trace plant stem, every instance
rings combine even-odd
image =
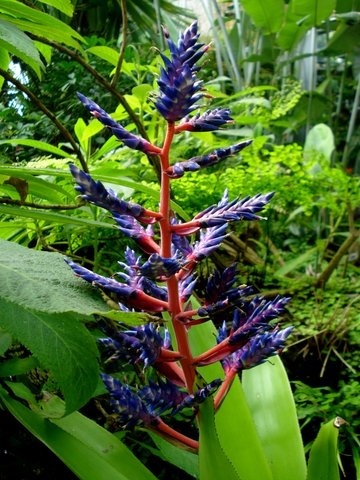
[[[162,219],[160,220],[161,246],[161,256],[167,258],[171,257],[171,239],[172,235],[171,230],[170,193],[170,178],[165,172],[169,165],[169,155],[170,149],[175,133],[175,126],[173,122],[168,122],[165,139],[160,157],[161,161],[161,182],[160,205],[160,212]],[[182,311],[182,307],[179,296],[179,284],[175,275],[167,280],[169,310],[177,342],[177,348],[183,358],[180,362],[184,372],[186,386],[189,392],[192,393],[195,376],[195,370],[192,364],[192,357],[187,335],[187,327],[176,320],[177,315]]]

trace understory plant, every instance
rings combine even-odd
[[[80,93],[79,98],[88,111],[105,126],[128,148],[159,157],[161,168],[160,207],[156,210],[118,198],[112,190],[72,164],[70,170],[82,199],[110,212],[120,232],[129,237],[142,253],[127,247],[117,272],[110,277],[103,276],[70,259],[66,260],[74,273],[101,291],[111,311],[96,311],[99,347],[103,361],[98,404],[113,432],[140,430],[147,432],[158,455],[186,471],[190,477],[209,480],[221,478],[251,480],[300,480],[339,479],[336,442],[341,419],[331,420],[323,426],[314,444],[307,467],[292,395],[285,371],[277,355],[284,347],[292,327],[281,328],[277,319],[286,309],[289,298],[264,298],[242,283],[235,265],[213,272],[202,287],[197,285],[196,270],[198,264],[210,256],[227,236],[229,223],[262,220],[261,212],[272,198],[273,192],[229,200],[227,190],[216,204],[207,207],[187,221],[176,217],[171,207],[171,184],[184,175],[217,164],[237,154],[252,142],[248,140],[182,161],[171,157],[174,137],[185,132],[204,132],[215,131],[231,122],[230,112],[227,108],[202,109],[202,100],[206,95],[198,75],[198,63],[210,47],[200,42],[196,21],[180,35],[177,44],[164,32],[170,55],[161,54],[163,63],[158,80],[159,91],[154,98],[155,107],[164,120],[165,130],[162,145],[157,145],[128,131],[115,121],[98,105]],[[30,411],[15,401],[7,392],[15,390],[9,381],[0,391],[1,402],[32,432],[60,456],[80,478],[145,479],[156,478],[144,465],[130,454],[116,437],[77,412],[66,411],[69,416],[44,423],[44,413]],[[61,346],[54,341],[54,355]],[[17,389],[15,393],[24,399],[24,392]],[[70,393],[74,395],[77,388],[74,384]],[[61,370],[57,362],[53,370]]]

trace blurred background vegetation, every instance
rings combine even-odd
[[[360,256],[359,233],[360,207],[360,125],[358,119],[360,95],[360,0],[288,0],[250,0],[183,2],[136,0],[0,0],[0,78],[1,89],[0,133],[0,238],[36,249],[59,251],[108,274],[114,271],[128,241],[117,234],[104,211],[77,201],[67,166],[73,161],[124,197],[149,206],[157,204],[159,187],[156,159],[129,151],[111,137],[96,120],[90,121],[76,97],[78,91],[92,98],[127,128],[157,142],[162,142],[163,122],[151,105],[159,64],[157,48],[163,48],[162,24],[175,39],[178,30],[198,17],[203,40],[213,45],[200,71],[212,106],[230,107],[234,123],[220,132],[179,136],[172,153],[174,162],[238,142],[243,138],[253,138],[253,145],[239,155],[203,173],[189,174],[173,183],[174,211],[183,219],[218,201],[226,187],[231,197],[276,191],[265,221],[238,228],[224,243],[221,249],[199,273],[199,287],[214,266],[223,267],[240,260],[240,279],[270,297],[279,293],[293,296],[284,322],[297,326],[283,357],[293,384],[305,444],[314,438],[320,423],[340,414],[348,423],[341,436],[342,464],[347,479],[360,479],[359,355],[360,333]]]

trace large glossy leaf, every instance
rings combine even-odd
[[[265,34],[276,33],[278,32],[283,22],[285,11],[284,0],[242,0],[241,5],[257,27],[262,29]]]
[[[50,421],[33,412],[9,395],[4,389],[0,386],[0,397],[8,410],[36,437],[40,440],[58,456],[75,474],[81,480],[101,480],[105,479],[118,480],[157,480],[155,478],[132,453],[132,452],[113,435],[92,421],[77,412],[71,414],[64,418]]]
[[[215,417],[216,434],[222,450],[231,463],[242,480],[271,480],[272,476],[260,442],[259,437],[242,389],[240,382],[236,379]],[[212,322],[207,322],[190,329],[190,341],[193,354],[197,355],[214,345],[216,330]],[[200,369],[202,377],[208,382],[223,377],[223,372],[219,362]],[[213,425],[206,425],[203,435],[213,436]],[[208,462],[212,462],[212,457],[208,457]],[[214,457],[214,462],[218,461]]]
[[[339,480],[340,476],[338,462],[338,451],[337,444],[340,426],[345,423],[341,418],[338,417],[322,425],[310,451],[308,466],[308,475],[307,480]]]
[[[112,65],[116,67],[118,63],[119,56],[119,52],[114,49],[110,47],[104,46],[93,46],[95,47],[91,47],[86,50],[87,53],[91,53],[106,61]]]
[[[0,298],[7,301],[31,310],[48,313],[59,313],[72,312],[88,316],[95,312],[110,310],[95,289],[86,282],[76,277],[65,262],[63,256],[59,254],[32,250],[11,242],[0,240]]]
[[[269,361],[243,373],[243,387],[246,398],[272,472],[274,480],[283,480],[288,478],[292,480],[306,480],[306,466],[301,434],[298,423],[294,401],[289,382],[283,365],[279,357],[274,357]]]
[[[299,22],[306,24],[309,27],[317,26],[331,15],[335,9],[336,5],[336,0],[319,1],[309,0],[291,0],[289,4],[287,20],[294,22],[294,23]]]
[[[86,329],[78,315],[73,313],[48,313],[44,311],[38,311],[7,300],[3,296],[0,300],[0,327],[12,334],[15,338],[29,349],[41,363],[42,367],[49,371],[62,391],[65,401],[67,414],[72,412],[85,404],[94,392],[98,382],[99,369],[97,359],[97,350],[95,340]],[[47,295],[43,297],[43,302],[46,306],[47,298],[51,298],[53,291],[49,288]]]
[[[5,20],[0,17],[0,47],[8,51],[12,54],[18,57],[31,67],[38,77],[40,78],[41,74],[41,69],[44,67],[34,43],[25,33],[16,26]]]
[[[229,480],[239,480],[245,477],[240,477],[230,458],[226,454],[223,449],[218,436],[215,421],[213,403],[210,398],[202,404],[200,408],[200,424],[199,428],[200,432],[199,447],[199,460],[200,480],[218,480],[222,478]]]

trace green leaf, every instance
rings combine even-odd
[[[157,480],[132,453],[126,446],[113,435],[78,412],[73,413],[64,418],[50,421],[33,412],[9,395],[4,389],[0,387],[0,396],[6,407],[31,433],[55,453],[75,474],[80,480],[102,480],[106,479],[117,480]]]
[[[8,53],[8,49],[0,47],[0,68],[1,68],[6,71],[8,69],[10,62],[10,57]],[[0,76],[0,91],[1,91],[3,83],[4,83],[4,77]]]
[[[153,90],[152,86],[148,84],[140,84],[134,87],[133,86],[132,92],[140,101],[142,103],[146,102],[148,98],[149,93]]]
[[[41,75],[41,71],[44,67],[34,43],[26,34],[14,25],[0,18],[0,47],[8,51],[12,54],[17,56],[33,69],[39,79]]]
[[[50,39],[72,47],[81,50],[81,46],[79,41],[84,41],[81,35],[65,23],[55,17],[23,4],[14,0],[6,0],[6,2],[0,2],[0,17],[24,31]]]
[[[113,224],[92,220],[85,218],[78,217],[74,215],[67,215],[48,211],[44,211],[37,209],[26,208],[0,204],[0,213],[12,216],[18,216],[26,218],[64,225],[68,224],[86,227],[108,228],[113,229],[117,227]]]
[[[68,153],[61,149],[45,142],[31,139],[25,139],[15,138],[7,140],[0,140],[0,145],[8,144],[16,146],[19,145],[27,146],[44,151],[66,158],[70,158]]]
[[[1,329],[0,330],[0,356],[4,355],[4,354],[11,345],[12,341],[12,336],[7,332]]]
[[[267,362],[252,369],[244,371],[242,381],[245,395],[262,444],[269,463],[274,480],[282,480],[288,478],[292,480],[306,480],[306,467],[304,451],[300,429],[298,423],[295,405],[289,382],[283,365],[279,357],[275,356]]]
[[[159,321],[158,317],[149,314],[145,312],[130,312],[118,310],[113,310],[106,312],[94,312],[99,315],[115,321],[123,323],[127,325],[131,325],[135,326],[150,322]]]
[[[0,362],[0,377],[7,377],[19,375],[23,374],[39,366],[38,360],[34,356],[23,358],[15,358]]]
[[[331,129],[328,125],[322,124],[318,124],[311,128],[311,129],[307,135],[304,147],[304,152],[306,157],[306,153],[312,154],[310,152],[316,151],[320,152],[324,157],[331,161],[332,155],[335,148],[334,137],[333,133]]]
[[[200,417],[199,428],[200,432],[199,445],[199,460],[200,480],[218,480],[221,478],[228,480],[240,480],[241,478],[238,474],[234,466],[229,458],[225,453],[219,440],[215,424],[214,412],[212,399],[207,399],[200,407]],[[237,453],[241,452],[240,447]]]
[[[333,13],[336,8],[336,0],[327,0],[326,2],[310,0],[290,0],[289,6],[287,20],[290,20],[294,23],[298,23],[302,22],[309,28],[320,25],[321,22],[325,20]]]
[[[70,17],[72,16],[74,11],[74,7],[71,2],[71,0],[39,0],[40,2],[51,6],[62,12],[66,15]]]
[[[257,27],[263,29],[264,34],[276,33],[278,32],[283,22],[285,11],[284,0],[242,0],[241,4],[245,11],[251,18],[254,23]]]
[[[97,350],[95,340],[81,322],[84,318],[79,318],[79,315],[72,313],[49,313],[42,311],[37,311],[1,298],[0,303],[1,316],[0,321],[0,326],[9,332],[31,351],[36,357],[44,368],[50,371],[63,393],[66,405],[66,414],[78,409],[86,403],[94,392],[98,382],[99,369],[97,359]],[[42,302],[46,302],[47,296],[52,297],[52,291],[50,288]]]
[[[241,383],[236,379],[221,406],[215,417],[216,429],[221,448],[236,470],[240,478],[246,480],[272,480],[270,470],[261,445],[259,437],[242,389]],[[216,334],[216,330],[212,322],[206,322],[191,329],[189,333],[191,348],[194,356],[201,353],[214,346],[214,339]],[[214,379],[223,377],[223,370],[219,363],[216,363],[200,369],[202,376],[208,383]]]
[[[105,46],[93,46],[95,47],[91,47],[86,50],[87,53],[91,53],[106,61],[112,65],[116,67],[118,62],[119,56],[119,52],[116,50],[112,48]]]
[[[185,450],[170,443],[158,435],[150,431],[147,432],[153,441],[160,451],[162,458],[166,461],[174,465],[183,470],[193,477],[198,479],[199,466],[199,462],[198,455],[186,450]]]
[[[338,417],[322,425],[310,451],[308,466],[308,473],[307,480],[339,480],[340,476],[338,464],[338,450],[337,445],[339,430],[340,426],[347,422]]]
[[[92,287],[86,282],[76,277],[65,262],[63,256],[59,254],[32,250],[11,242],[0,240],[0,299],[20,305],[31,310],[48,313],[59,313],[72,312],[89,316],[95,312],[108,310],[106,303],[102,300],[97,290]]]

